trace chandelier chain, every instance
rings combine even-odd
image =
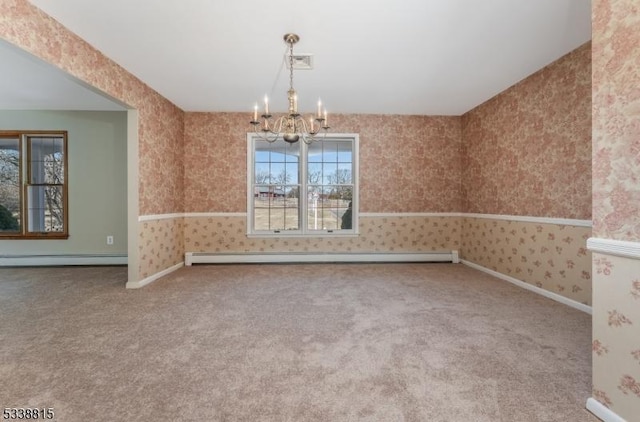
[[[289,44],[289,53],[290,81],[290,89],[293,90],[293,44],[291,41]]]

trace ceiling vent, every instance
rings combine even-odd
[[[309,70],[313,69],[313,54],[295,54],[291,57],[293,57],[293,70]],[[285,55],[285,60],[287,64],[287,67],[289,67],[289,55]]]

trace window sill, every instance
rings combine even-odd
[[[65,234],[56,234],[54,235],[50,234],[36,235],[38,234],[20,235],[6,235],[2,234],[4,235],[0,235],[0,240],[65,240],[69,238],[69,235]]]

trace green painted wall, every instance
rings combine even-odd
[[[123,111],[0,111],[0,130],[68,130],[69,211],[70,237],[66,240],[0,240],[0,255],[86,254],[127,254],[127,113]],[[109,235],[114,236],[114,245],[108,245],[105,238]]]

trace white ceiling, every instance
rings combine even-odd
[[[314,69],[296,71],[294,77],[301,110],[312,112],[320,96],[330,112],[351,113],[456,115],[462,114],[589,40],[591,35],[591,2],[587,0],[273,0],[191,0],[187,1],[127,0],[30,0],[36,5],[186,111],[250,111],[256,101],[269,93],[273,110],[284,110],[289,71],[284,66],[285,44],[281,37],[289,31],[302,37],[293,52],[314,54]]]

